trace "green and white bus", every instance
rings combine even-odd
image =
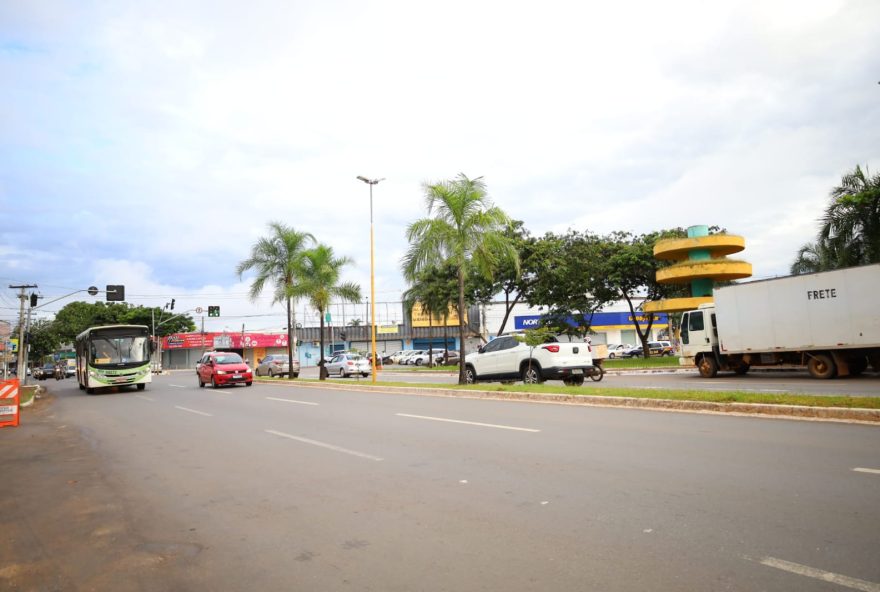
[[[76,374],[80,389],[92,395],[97,388],[119,387],[133,385],[139,390],[143,390],[151,380],[151,355],[153,347],[148,327],[137,325],[110,325],[89,328],[78,335],[76,339]]]

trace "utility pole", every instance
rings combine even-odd
[[[25,306],[25,302],[27,298],[25,291],[31,288],[38,288],[38,285],[10,285],[9,289],[20,289],[19,299],[20,298],[19,335],[18,353],[17,374],[20,381],[26,382],[26,351],[24,346],[25,342],[25,316],[24,312]]]

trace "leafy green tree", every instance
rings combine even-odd
[[[616,232],[604,238],[600,251],[600,256],[596,261],[599,273],[608,288],[616,292],[619,297],[627,302],[633,321],[633,325],[642,344],[644,357],[649,357],[648,339],[654,320],[654,314],[644,314],[637,310],[635,300],[652,301],[682,295],[683,287],[657,283],[656,278],[657,270],[669,264],[658,260],[653,255],[653,247],[658,240],[668,238],[680,238],[686,236],[686,231],[677,228],[635,236],[626,232]],[[640,321],[640,315],[647,320]]]
[[[340,282],[341,269],[352,262],[348,257],[335,257],[332,248],[319,243],[316,247],[304,251],[297,283],[292,287],[289,293],[294,299],[305,298],[319,312],[320,322],[320,341],[321,353],[319,362],[321,381],[327,376],[324,367],[325,361],[324,320],[326,311],[333,299],[359,303],[362,300],[360,286],[352,282]]]
[[[161,318],[168,318],[168,312],[158,307],[131,306],[124,303],[113,303],[76,301],[65,305],[56,315],[53,326],[62,343],[73,343],[77,335],[89,327],[116,324],[131,324],[151,327],[154,320],[158,323]],[[156,328],[157,335],[162,336],[180,332],[193,331],[196,327],[192,317],[183,314]]]
[[[53,322],[41,319],[34,322],[30,326],[28,343],[30,347],[30,356],[35,360],[41,360],[57,351],[61,343],[61,339],[56,330]]]
[[[458,278],[459,337],[462,351],[459,372],[459,384],[465,384],[464,364],[466,331],[465,316],[465,282],[470,270],[477,269],[484,277],[491,278],[500,262],[506,259],[513,261],[518,260],[517,252],[504,232],[509,222],[508,216],[499,208],[492,205],[482,178],[471,179],[460,173],[455,179],[424,185],[426,204],[429,217],[418,220],[408,226],[406,236],[410,246],[402,262],[404,275],[409,282],[414,281],[419,272],[440,262],[449,262],[456,266]]]
[[[295,329],[294,306],[296,299],[302,294],[297,285],[303,273],[307,249],[315,240],[311,234],[297,231],[279,222],[273,222],[268,225],[272,231],[270,236],[261,238],[252,246],[250,256],[238,264],[236,271],[240,279],[245,272],[254,269],[256,273],[249,290],[250,300],[256,300],[262,293],[267,284],[273,287],[273,304],[284,303],[286,308],[288,340],[288,358],[293,361],[293,347],[295,340]],[[287,374],[289,380],[293,380],[293,372]]]
[[[857,165],[854,170],[844,175],[839,186],[833,188],[830,194],[831,200],[824,213],[816,242],[805,245],[799,250],[791,269],[792,274],[809,273],[880,262],[880,175],[871,176],[867,170]]]
[[[607,241],[589,232],[569,231],[560,237],[549,232],[531,247],[530,264],[535,270],[533,279],[526,292],[527,301],[534,306],[548,307],[543,319],[543,325],[557,328],[560,333],[583,335],[589,332],[594,313],[618,297],[618,291],[607,282],[606,258],[608,249]]]
[[[544,268],[540,255],[541,251],[538,247],[541,240],[530,237],[522,222],[517,220],[511,220],[504,231],[517,253],[517,259],[504,258],[499,260],[492,278],[487,278],[478,270],[472,269],[466,281],[466,300],[478,303],[488,304],[499,294],[503,294],[505,306],[503,318],[496,334],[503,333],[514,307],[520,302],[524,300],[529,289],[540,275]]]

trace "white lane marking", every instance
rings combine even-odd
[[[880,592],[880,584],[870,582],[833,573],[803,565],[770,557],[766,557],[760,560],[761,564],[800,575],[832,583],[849,588],[866,592]]]
[[[273,430],[267,429],[264,432],[304,443],[320,447],[347,454],[358,457],[376,461],[380,461],[384,460],[383,458],[360,452],[354,451],[333,445],[309,439],[296,436]]]
[[[144,395],[135,395],[136,398],[138,398],[149,401],[153,402],[156,400],[152,398]]]
[[[169,386],[179,388],[187,388],[186,386],[182,385],[173,384],[169,384]]]
[[[444,422],[454,423],[501,429],[529,432],[536,433],[541,431],[536,429],[518,427],[501,425],[475,422],[435,417],[397,413],[396,416],[421,419]]]
[[[266,397],[267,400],[280,401],[284,402],[301,404],[305,405],[309,405],[318,406],[320,403],[302,401],[271,397]]]
[[[852,469],[853,471],[858,472],[876,474],[880,474],[880,469],[875,469],[867,468],[857,467]]]
[[[175,406],[175,408],[181,410],[196,414],[203,415],[201,416],[213,417],[213,415],[208,413],[203,412],[187,408],[180,406]]]

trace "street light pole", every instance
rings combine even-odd
[[[370,312],[371,334],[372,357],[371,361],[372,367],[372,384],[376,383],[377,366],[376,329],[375,300],[375,272],[374,243],[373,201],[373,186],[385,179],[369,179],[363,176],[359,176],[356,178],[368,184],[370,188],[370,244],[371,266],[371,291],[370,304],[371,308]]]

